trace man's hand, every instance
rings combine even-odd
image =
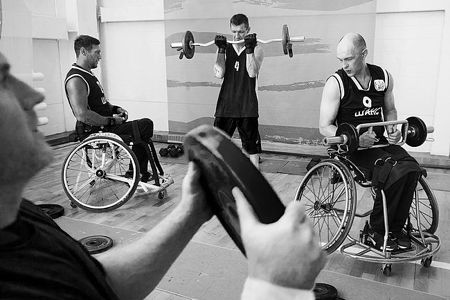
[[[362,133],[359,137],[359,146],[363,148],[367,148],[373,146],[374,143],[379,141],[378,140],[376,137],[376,135],[371,126],[369,128],[366,132]]]
[[[221,35],[216,35],[215,38],[214,42],[215,44],[218,48],[218,53],[225,53],[227,45],[227,40],[225,36]]]
[[[184,205],[184,209],[190,213],[202,223],[206,222],[208,220],[212,217],[212,213],[211,209],[206,201],[205,193],[199,181],[200,175],[200,171],[197,165],[193,162],[189,162],[188,169],[183,181],[182,186],[182,197],[180,205]]]
[[[249,34],[245,36],[244,40],[244,44],[246,48],[246,53],[249,54],[254,53],[254,48],[255,48],[257,44],[257,40],[256,35],[254,32],[253,34]]]
[[[387,140],[389,144],[397,144],[400,140],[402,136],[401,131],[398,130],[396,126],[392,125],[388,125],[387,128]]]
[[[123,119],[125,123],[128,119],[128,112],[124,109],[122,107],[118,107],[117,109],[117,113],[120,117],[124,118]]]
[[[311,289],[314,285],[315,279],[326,262],[326,255],[321,249],[310,222],[305,213],[304,206],[297,201],[293,201],[287,206],[284,215],[274,224],[264,224],[260,223],[254,211],[240,190],[236,186],[232,191],[233,195],[236,200],[241,230],[241,234],[247,254],[248,262],[249,276],[258,279],[267,281],[271,283],[286,287],[300,289]]]
[[[115,125],[119,125],[125,122],[124,118],[119,114],[113,114],[112,118],[113,116],[115,123]]]

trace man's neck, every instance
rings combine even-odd
[[[87,62],[79,60],[77,60],[76,63],[78,66],[90,72],[91,72],[91,69],[87,63]]]
[[[25,185],[17,183],[15,184],[1,185],[0,188],[0,230],[12,224],[16,220],[22,199],[22,192]]]
[[[368,81],[370,81],[371,75],[368,67],[365,63],[362,69],[359,73],[355,75],[355,77],[358,81],[360,83],[364,85],[364,86],[368,85]]]

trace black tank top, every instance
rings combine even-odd
[[[108,102],[105,96],[104,91],[100,83],[96,77],[89,71],[84,69],[76,64],[73,64],[66,76],[65,83],[65,89],[67,98],[68,98],[67,89],[66,85],[69,80],[74,77],[80,77],[86,84],[88,91],[88,109],[93,111],[103,116],[112,116],[113,114],[111,107]]]
[[[371,77],[368,88],[364,89],[355,77],[349,77],[343,69],[339,70],[331,76],[337,80],[340,90],[341,101],[336,120],[337,124],[345,123],[349,123],[355,126],[364,123],[380,122],[384,120],[383,108],[384,104],[384,97],[389,85],[389,79],[387,71],[376,65],[367,64]],[[374,130],[378,137],[383,139],[384,127],[375,127]],[[360,131],[363,132],[368,129]]]
[[[223,81],[219,95],[215,115],[217,117],[258,117],[258,104],[256,92],[256,78],[250,78],[246,68],[246,54],[244,48],[239,56],[236,52],[232,44],[228,44],[226,50],[225,72]]]

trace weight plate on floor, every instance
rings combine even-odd
[[[94,236],[90,236],[80,239],[79,241],[89,252],[91,254],[95,254],[103,252],[109,249],[113,246],[113,241],[110,237],[102,235],[92,235]]]
[[[41,210],[42,210],[53,219],[55,219],[59,217],[64,215],[64,210],[63,206],[56,204],[38,204],[37,206],[41,208]]]
[[[184,149],[189,161],[194,161],[199,167],[202,173],[200,179],[205,189],[209,201],[214,212],[234,242],[245,256],[245,250],[240,235],[240,229],[235,200],[231,192],[232,188],[236,186],[240,188],[262,223],[268,224],[276,221],[283,215],[285,207],[264,177],[254,166],[251,162],[223,131],[208,125],[203,125],[194,129],[187,134],[184,141]]]

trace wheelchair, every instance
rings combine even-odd
[[[89,211],[102,212],[113,210],[125,204],[135,193],[146,194],[156,194],[161,201],[167,194],[167,189],[174,181],[169,175],[165,175],[159,161],[152,141],[145,145],[152,171],[150,182],[142,182],[140,178],[140,172],[138,160],[129,146],[134,145],[130,136],[121,136],[108,132],[98,132],[89,135],[69,153],[63,164],[61,175],[64,190],[71,202],[71,207],[80,207]]]
[[[410,249],[398,250],[391,252],[385,250],[389,231],[389,225],[387,221],[387,209],[386,198],[383,190],[381,190],[385,230],[383,247],[379,250],[367,244],[367,234],[365,229],[360,231],[351,230],[355,217],[362,218],[368,217],[371,213],[371,209],[365,212],[357,212],[357,191],[373,187],[372,183],[363,172],[347,158],[349,151],[357,151],[359,131],[364,128],[369,128],[375,126],[402,125],[402,137],[398,144],[402,146],[405,142],[411,146],[418,146],[426,140],[427,133],[432,132],[433,128],[427,128],[419,118],[411,117],[406,120],[359,124],[356,128],[348,124],[338,129],[336,137],[329,137],[324,139],[325,144],[331,146],[328,150],[328,157],[310,168],[297,189],[295,200],[304,202],[307,213],[317,234],[323,250],[329,255],[338,249],[344,255],[360,260],[382,264],[382,271],[384,275],[389,276],[392,269],[392,264],[420,260],[423,267],[430,267],[433,257],[440,249],[440,239],[434,234],[437,230],[439,219],[439,211],[436,199],[426,180],[427,173],[423,167],[415,190],[408,218],[403,228],[404,232],[410,237],[412,245]],[[371,147],[382,147],[388,145],[375,145]],[[343,245],[345,240],[349,241]]]

